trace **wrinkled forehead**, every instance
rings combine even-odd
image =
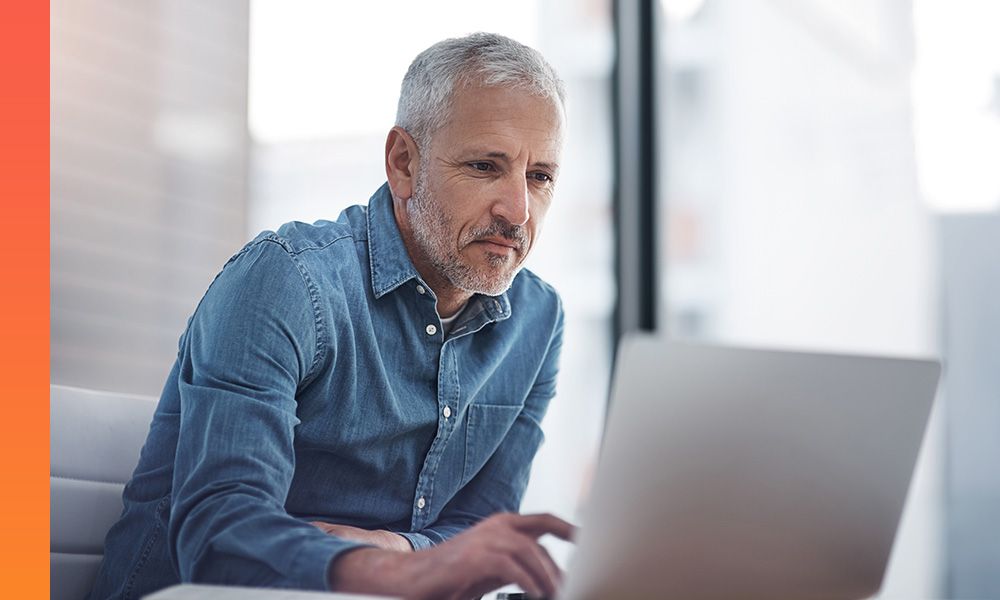
[[[442,125],[431,137],[438,151],[465,145],[494,144],[516,147],[534,154],[546,155],[544,160],[557,162],[562,148],[565,126],[565,112],[560,99],[541,96],[517,87],[502,87],[464,86],[454,92],[447,117]]]

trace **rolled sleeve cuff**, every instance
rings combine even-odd
[[[330,570],[334,561],[345,553],[359,548],[373,547],[369,544],[343,540],[331,536],[325,539],[309,539],[303,543],[293,564],[294,573],[293,580],[300,582],[304,589],[323,591],[332,591],[331,584]]]
[[[420,533],[404,532],[396,532],[401,536],[408,540],[414,550],[422,550],[430,548],[434,545],[430,538]]]

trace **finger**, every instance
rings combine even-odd
[[[458,590],[452,595],[447,596],[445,600],[467,600],[470,598],[479,598],[484,596],[488,593],[504,586],[509,582],[497,577],[472,582],[468,587]]]
[[[496,565],[499,569],[499,573],[504,581],[503,585],[509,583],[513,583],[519,586],[531,596],[540,597],[545,595],[544,587],[536,579],[522,564],[520,560],[511,555],[497,557]]]
[[[550,559],[542,555],[546,553],[532,537],[509,530],[504,536],[498,537],[494,540],[496,550],[500,555],[513,557],[533,579],[537,586],[543,590],[546,596],[553,596],[557,585],[558,573],[550,570]]]
[[[548,550],[543,546],[536,543],[536,546],[539,552],[540,560],[542,560],[547,572],[549,573],[557,588],[561,586],[564,574],[562,570],[552,557]]]
[[[535,579],[543,587],[546,597],[555,597],[562,578],[560,570],[545,548],[540,545],[532,538],[528,536],[520,536],[519,548],[516,552],[515,556],[522,565]]]
[[[522,533],[536,538],[546,534],[551,534],[565,540],[571,540],[575,533],[577,528],[568,522],[552,514],[545,513],[541,514],[521,515],[511,515],[511,526]]]

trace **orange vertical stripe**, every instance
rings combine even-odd
[[[0,401],[3,405],[0,457],[2,469],[0,566],[2,573],[0,596],[7,598],[48,598],[48,492],[49,260],[49,4],[45,2],[5,2],[0,10],[0,60],[3,91],[0,97],[0,187],[2,191],[3,257],[0,261],[0,331]]]

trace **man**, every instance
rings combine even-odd
[[[334,222],[292,223],[258,236],[227,263],[201,300],[185,331],[133,477],[125,489],[123,515],[107,536],[105,560],[91,598],[134,598],[181,581],[369,592],[419,598],[467,598],[513,581],[534,595],[553,595],[561,574],[536,538],[547,533],[568,537],[572,527],[552,515],[516,515],[541,436],[540,422],[553,395],[563,324],[561,304],[554,290],[521,266],[536,240],[553,195],[564,132],[563,85],[539,53],[502,36],[477,34],[436,44],[416,57],[403,81],[396,124],[388,134],[385,155],[387,182],[365,206],[350,207]]]

